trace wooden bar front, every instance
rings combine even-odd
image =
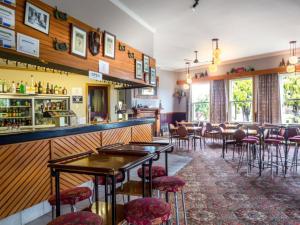
[[[2,219],[41,202],[46,200],[54,191],[53,185],[55,183],[51,180],[49,167],[47,169],[48,160],[64,156],[89,150],[96,150],[97,147],[120,142],[128,143],[131,141],[137,141],[152,142],[152,124],[143,124],[141,125],[81,134],[50,139],[26,142],[22,143],[5,145],[0,145],[0,158],[1,162],[0,167],[0,219]],[[61,179],[61,188],[62,190],[79,185],[89,180],[91,177],[80,175],[62,174]]]

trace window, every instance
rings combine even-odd
[[[290,124],[291,123],[300,123],[300,74],[295,74],[297,75],[282,75],[280,78],[280,83],[281,101],[281,114],[282,122]]]
[[[235,122],[251,122],[252,120],[253,115],[252,111],[253,93],[253,82],[252,78],[248,78],[244,79],[240,79],[232,80],[230,82],[229,92],[230,90],[229,103],[230,121]]]
[[[209,83],[205,83],[203,84],[193,84],[192,87],[192,119],[195,121],[208,121],[209,119],[209,112],[210,105],[209,107],[210,101],[209,102],[210,96],[210,85]]]

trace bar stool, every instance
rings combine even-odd
[[[254,164],[256,156],[256,150],[255,148],[258,143],[258,139],[253,137],[247,137],[242,140],[243,145],[246,146],[247,151],[246,152],[247,172],[247,176],[249,174],[251,170],[252,164],[253,162],[253,166],[254,168]],[[238,162],[237,172],[238,172],[242,165],[244,157],[244,153],[245,151],[242,150],[242,152],[240,155],[239,164]],[[252,162],[251,156],[253,156],[253,160]],[[250,147],[252,148],[252,153],[250,148]]]
[[[179,217],[178,198],[177,193],[181,191],[182,199],[182,204],[184,213],[184,217],[185,225],[187,225],[187,218],[186,213],[185,200],[183,188],[184,187],[186,182],[181,178],[176,176],[162,176],[164,177],[160,177],[153,179],[153,189],[158,190],[159,194],[158,195],[160,198],[160,191],[168,193],[174,193],[175,202],[176,218],[176,225],[179,225]]]
[[[75,212],[64,215],[63,215],[48,223],[48,225],[104,225],[103,219],[98,215],[93,213],[84,211],[79,211],[81,212]]]
[[[294,172],[297,172],[298,162],[298,156],[300,141],[300,136],[294,136],[296,137],[289,138],[289,140],[291,143],[295,143],[295,147],[293,156],[290,168],[291,171],[294,167]]]
[[[162,176],[166,176],[166,171],[164,167],[160,166],[152,166],[152,178],[160,177]],[[149,179],[149,168],[147,165],[145,168],[145,178],[148,179]],[[137,172],[138,176],[142,179],[143,175],[142,177],[142,168],[139,168]]]
[[[69,189],[60,192],[60,195],[61,205],[70,205],[71,207],[71,212],[75,212],[76,210],[75,206],[77,202],[83,201],[84,200],[89,199],[90,204],[92,204],[92,198],[91,200],[92,193],[91,189],[87,187],[77,187]],[[56,195],[52,195],[48,200],[49,203],[52,207],[52,218],[54,218],[54,211],[56,203]]]
[[[156,198],[152,198],[146,197],[148,198],[141,198],[133,200],[129,202],[124,205],[124,210],[125,218],[128,223],[132,225],[157,225],[162,224],[166,222],[170,219],[171,213],[171,207],[169,203],[167,203],[160,199]]]

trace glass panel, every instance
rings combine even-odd
[[[193,115],[192,113],[193,120],[202,121],[208,121],[209,119],[209,102],[199,102],[197,103],[193,103],[192,105]]]
[[[194,121],[205,120],[203,121],[207,121],[209,120],[210,108],[210,101],[209,103],[210,95],[210,85],[209,83],[205,83],[203,84],[193,84],[192,87],[192,118]]]

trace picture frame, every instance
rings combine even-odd
[[[29,2],[26,2],[25,9],[25,13],[24,24],[33,28],[43,33],[48,34],[49,34],[50,18],[50,14]]]
[[[0,0],[0,2],[8,5],[16,7],[16,0]]]
[[[87,32],[84,30],[72,24],[71,27],[71,54],[78,56],[82,58],[87,58]]]
[[[141,95],[144,96],[156,96],[156,92],[155,88],[151,87],[146,87],[148,88],[141,88]]]
[[[144,54],[143,55],[143,70],[145,73],[149,73],[150,63],[150,57]]]
[[[116,42],[116,36],[106,31],[104,31],[104,35],[103,54],[106,57],[113,59],[115,59]]]
[[[151,85],[155,85],[156,87],[156,69],[154,68],[150,68],[150,83]]]
[[[135,78],[138,79],[142,80],[143,78],[143,64],[141,60],[139,60],[135,59]]]
[[[9,8],[2,5],[0,5],[0,25],[4,27],[10,28],[11,29],[15,29],[15,10]]]
[[[40,44],[39,40],[29,36],[19,33],[17,33],[17,51],[22,53],[36,57],[39,57],[40,45]]]
[[[16,49],[16,42],[15,35],[15,31],[2,27],[0,27],[0,47],[10,49]]]

